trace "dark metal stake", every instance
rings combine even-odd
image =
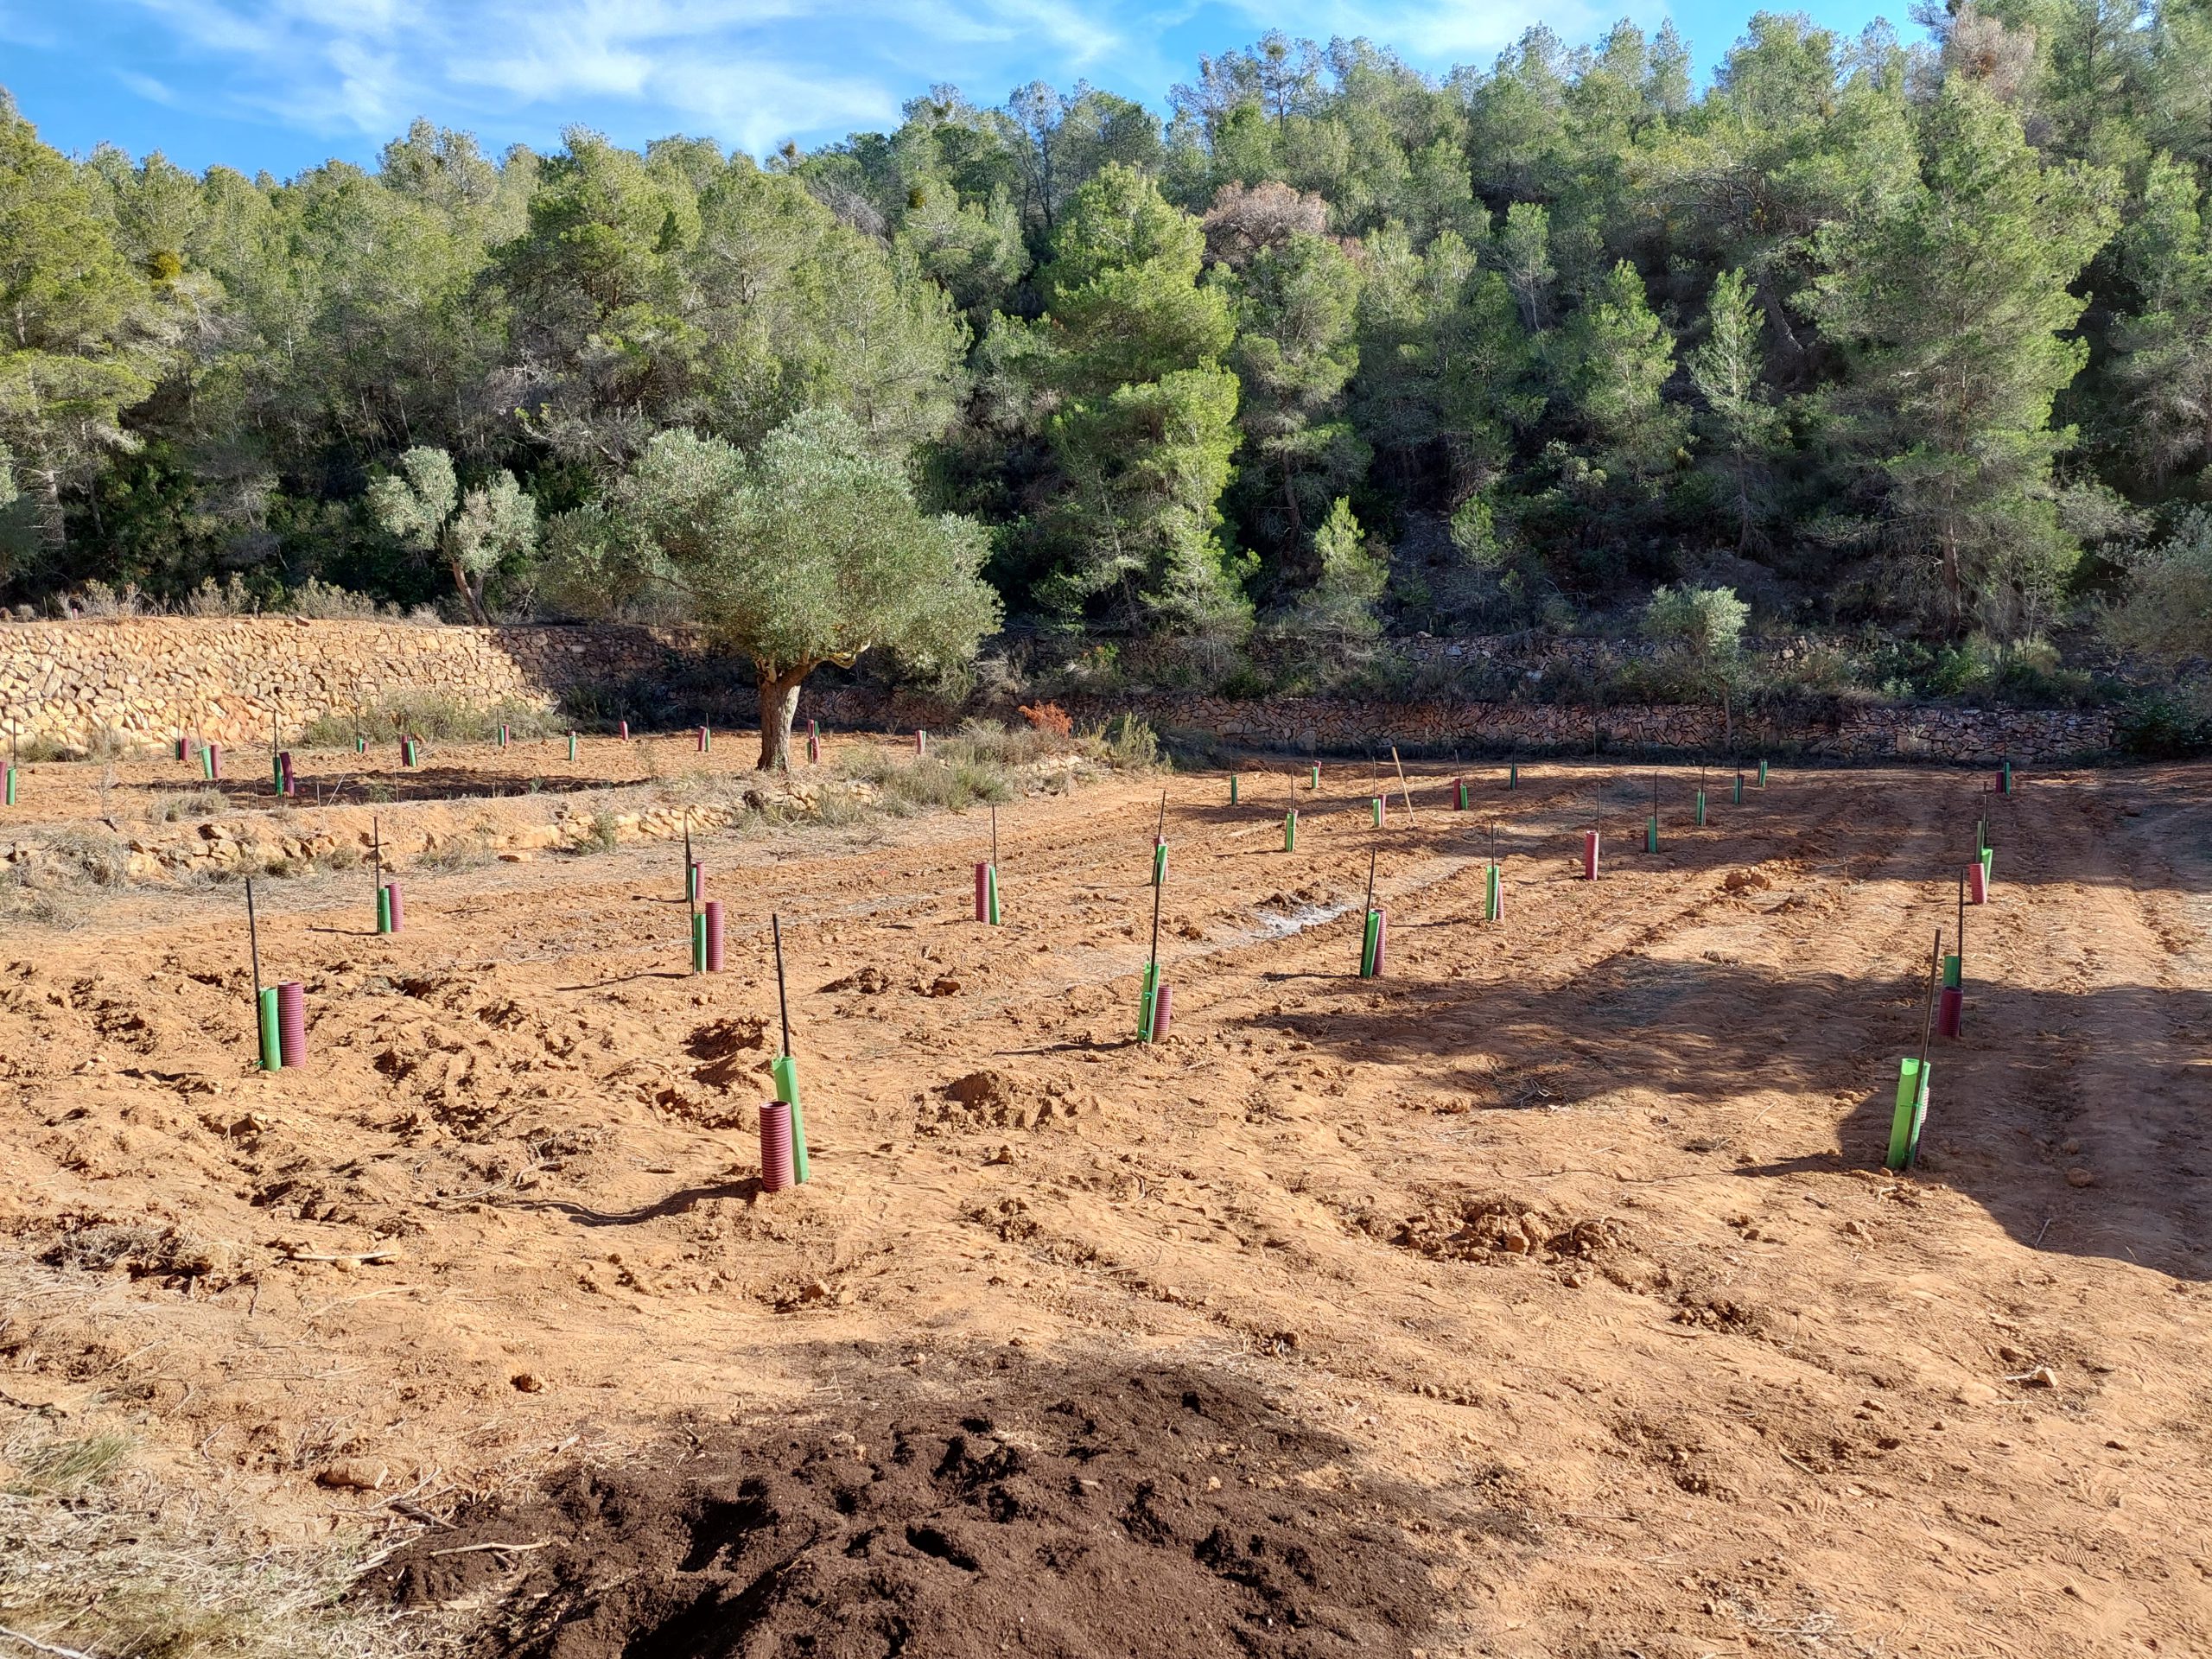
[[[248,877],[245,882],[246,906],[248,910],[250,945],[254,986],[254,1001],[257,1026],[260,1017],[259,997],[263,988],[257,947],[257,929],[251,879]]]
[[[791,1052],[785,968],[781,945],[779,917],[772,913],[772,936],[773,942],[784,1057],[789,1057]]]

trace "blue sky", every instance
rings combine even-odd
[[[287,176],[333,156],[365,162],[415,115],[474,131],[494,152],[513,143],[555,149],[562,127],[580,121],[631,143],[682,130],[764,153],[787,137],[805,144],[896,123],[902,101],[945,80],[988,105],[1034,78],[1065,87],[1081,79],[1161,108],[1168,86],[1192,75],[1198,56],[1248,44],[1269,27],[1313,38],[1365,35],[1428,71],[1490,61],[1500,47],[1539,20],[1573,41],[1592,39],[1623,14],[1649,28],[1672,14],[1705,72],[1741,31],[1753,5],[1665,0],[1408,0],[1395,5],[1306,0],[1106,3],[1099,0],[0,0],[0,79],[49,143],[76,152],[110,140],[138,155],[156,148],[195,171],[216,162]],[[1821,0],[1807,9],[1825,25],[1853,34],[1884,10],[1867,0]]]

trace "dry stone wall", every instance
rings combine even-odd
[[[12,720],[21,735],[83,748],[105,734],[126,746],[164,743],[184,733],[231,743],[267,739],[272,720],[288,734],[322,714],[364,709],[403,695],[442,695],[481,707],[512,700],[549,709],[568,689],[663,671],[674,657],[698,650],[697,641],[682,632],[626,627],[447,627],[375,621],[316,621],[280,617],[81,620],[0,626],[0,726]]]
[[[1079,726],[1098,725],[1121,712],[1141,716],[1156,728],[1208,734],[1235,747],[1313,753],[1362,753],[1392,744],[1408,750],[1602,751],[1616,754],[1652,749],[1680,753],[1788,753],[1844,760],[1904,759],[1981,764],[2094,758],[2111,752],[2113,719],[2103,711],[2019,711],[1847,705],[1827,721],[1729,721],[1719,709],[1677,706],[1589,709],[1545,703],[1446,700],[1396,702],[1287,697],[1247,701],[1149,695],[1070,700],[1063,706]],[[832,725],[906,728],[950,724],[950,712],[917,701],[889,700],[855,691],[829,691],[812,698],[804,711]]]
[[[105,734],[126,746],[164,744],[183,732],[233,743],[265,740],[272,719],[288,734],[323,714],[367,708],[402,695],[436,694],[481,707],[512,700],[549,709],[569,690],[664,673],[700,656],[702,642],[690,630],[575,626],[430,627],[402,623],[244,618],[91,620],[0,626],[0,727],[12,721],[21,735],[83,748]],[[2005,757],[2022,763],[2107,753],[2113,741],[2113,718],[2104,711],[2010,711],[1841,704],[1828,719],[1785,725],[1740,721],[1732,728],[1719,709],[1667,706],[1591,710],[1548,703],[1443,698],[1403,702],[1290,697],[1238,701],[1198,696],[1141,695],[1071,702],[1069,712],[1087,725],[1129,711],[1160,727],[1207,733],[1241,747],[1351,753],[1388,743],[1425,748],[1588,749],[1595,735],[1611,753],[1649,748],[1718,754],[1764,748],[1852,760],[1900,757],[1985,764]],[[808,690],[800,712],[828,724],[900,728],[953,724],[955,711],[855,690]]]

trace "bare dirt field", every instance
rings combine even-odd
[[[0,1424],[18,1503],[65,1449],[111,1431],[150,1491],[277,1554],[312,1548],[365,1570],[344,1604],[395,1643],[579,1659],[696,1655],[2008,1655],[2212,1653],[2212,771],[2031,772],[1992,809],[1997,883],[1968,921],[1965,1039],[1936,1044],[1926,1158],[1910,1176],[1882,1168],[1898,1058],[1920,1048],[1929,944],[1951,921],[1983,778],[1941,771],[1789,772],[1688,823],[1694,771],[1664,770],[1660,851],[1641,850],[1651,772],[1596,761],[1471,767],[1474,810],[1451,811],[1445,768],[1424,765],[1376,831],[1366,763],[1325,765],[1286,854],[1287,764],[1243,774],[1122,775],[998,810],[1005,925],[971,918],[982,810],[701,840],[709,892],[729,906],[728,972],[690,975],[680,857],[665,843],[409,874],[405,932],[375,936],[365,873],[257,885],[264,976],[306,986],[308,1065],[257,1071],[238,887],[118,886],[0,939]],[[767,918],[781,917],[813,1179],[775,1196],[759,1188],[757,1113],[779,1038]],[[94,1552],[32,1584],[0,1564],[0,1628],[103,1656],[96,1605],[117,1580]],[[1174,1024],[1157,1046],[1134,1041],[1161,790],[1170,865],[1159,931]],[[99,766],[41,766],[38,820],[101,811]],[[1389,928],[1385,976],[1356,976],[1370,858]],[[1606,825],[1602,880],[1577,879],[1592,809]],[[1504,862],[1504,920],[1481,919],[1491,848]],[[456,791],[505,762],[455,753]]]

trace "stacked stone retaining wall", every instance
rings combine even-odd
[[[0,724],[12,722],[20,735],[82,750],[104,739],[128,747],[162,744],[187,733],[233,743],[265,740],[272,724],[289,734],[321,715],[368,709],[402,696],[437,695],[483,708],[509,700],[550,710],[569,690],[667,674],[702,656],[702,640],[689,630],[579,626],[432,627],[402,623],[243,618],[80,620],[0,626]],[[1900,758],[1976,763],[2094,757],[2111,752],[2114,721],[2108,712],[1985,710],[1840,702],[1827,718],[1786,722],[1730,719],[1718,708],[1662,706],[1592,710],[1550,703],[1440,698],[1399,702],[1294,696],[1241,701],[1194,696],[1134,695],[1070,701],[1069,713],[1088,725],[1128,711],[1161,727],[1210,734],[1236,747],[1319,753],[1354,752],[1390,742],[1421,749],[1662,750],[1719,755],[1768,749],[1850,760]],[[808,690],[800,713],[831,725],[898,728],[951,724],[959,711],[859,690]]]

